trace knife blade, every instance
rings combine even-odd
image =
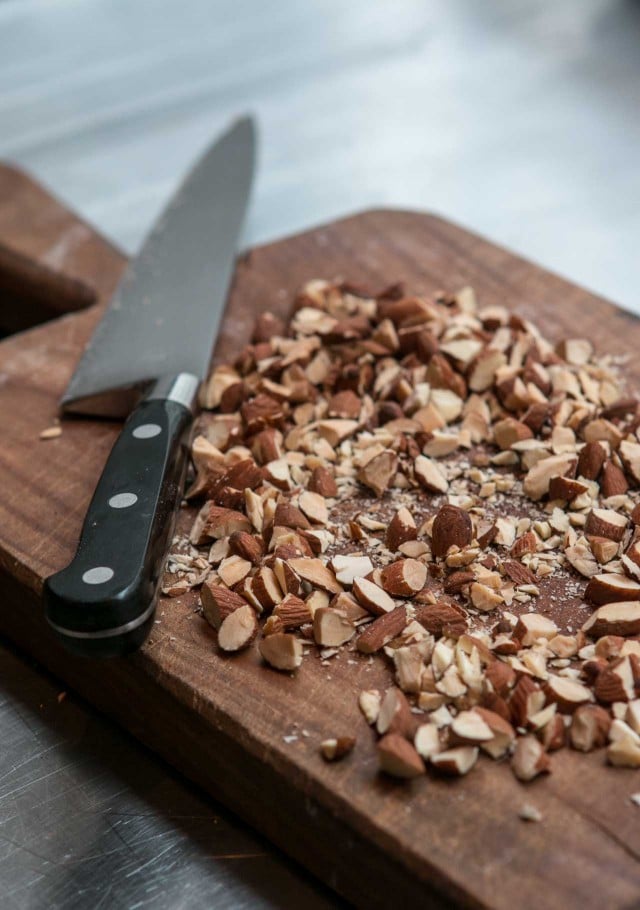
[[[236,122],[198,161],[157,221],[138,255],[129,265],[70,382],[61,402],[64,411],[122,417],[137,399],[110,454],[85,518],[76,555],[68,566],[45,581],[44,590],[45,615],[56,636],[72,651],[89,656],[123,655],[141,645],[153,625],[159,580],[184,486],[190,430],[196,408],[197,388],[206,374],[232,274],[236,248],[250,192],[255,160],[255,127],[250,117]]]

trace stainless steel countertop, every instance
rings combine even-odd
[[[639,312],[637,239],[640,235],[640,115],[640,4],[635,0],[387,0],[320,0],[271,4],[254,0],[135,0],[4,0],[0,4],[0,157],[23,165],[128,251],[133,251],[191,159],[231,117],[248,110],[257,113],[261,128],[260,170],[243,244],[251,245],[372,205],[419,208],[440,212]],[[0,647],[0,891],[3,908],[152,907],[156,908],[329,907],[338,902],[227,814],[71,695],[58,704],[59,686],[8,647]]]

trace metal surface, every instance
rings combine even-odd
[[[221,910],[261,910],[284,907],[326,910],[340,906],[336,899],[275,853],[273,848],[184,781],[131,738],[100,717],[72,694],[65,695],[52,679],[3,649],[0,654],[2,744],[0,783],[0,905],[3,910],[126,910]]]
[[[242,118],[211,146],[190,172],[154,226],[137,257],[128,266],[122,280],[85,351],[61,402],[66,410],[110,416],[125,416],[131,399],[127,393],[119,409],[112,391],[120,389],[144,388],[160,377],[175,377],[182,372],[204,378],[224,306],[235,260],[236,247],[250,192],[255,162],[255,129],[251,118]]]
[[[230,0],[135,0],[4,0],[0,5],[0,155],[22,164],[130,252],[135,251],[197,149],[241,109],[256,111],[261,129],[261,169],[243,237],[246,247],[358,209],[386,204],[438,211],[639,312],[640,174],[637,151],[640,146],[640,2],[633,0],[402,0],[378,4],[365,0],[281,0],[276,4]],[[35,668],[0,648],[0,901],[11,910],[152,907],[156,910],[328,907],[332,905],[276,855],[171,774],[167,768],[80,704],[55,702],[55,688]],[[54,246],[47,255],[53,269],[61,252]],[[220,859],[255,852],[256,858]]]

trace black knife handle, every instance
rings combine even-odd
[[[146,638],[154,622],[155,605],[163,564],[174,528],[175,516],[182,494],[188,457],[189,432],[193,418],[190,408],[177,401],[154,398],[143,401],[127,420],[111,452],[88,509],[76,555],[69,566],[46,580],[44,594],[46,618],[56,634],[71,651],[87,656],[117,656],[136,649]]]

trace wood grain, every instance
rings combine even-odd
[[[238,812],[358,906],[383,907],[410,900],[422,907],[444,907],[449,900],[462,906],[493,908],[631,908],[640,902],[640,825],[629,795],[640,788],[636,774],[604,768],[601,755],[577,756],[567,751],[555,756],[553,776],[524,788],[516,783],[507,767],[483,762],[468,779],[454,783],[428,778],[402,786],[377,777],[370,734],[355,705],[358,689],[388,683],[387,670],[376,664],[349,665],[344,654],[326,668],[311,657],[293,678],[264,669],[253,651],[225,661],[217,656],[212,632],[195,612],[193,598],[161,601],[153,639],[133,658],[96,664],[66,656],[47,634],[38,601],[43,578],[70,560],[86,505],[118,427],[92,421],[64,421],[61,438],[39,443],[37,434],[55,418],[57,401],[99,311],[99,306],[3,341],[0,347],[0,414],[5,437],[0,452],[0,556],[0,629],[99,707]],[[606,302],[440,219],[418,213],[371,211],[255,250],[239,264],[215,358],[231,357],[249,333],[254,314],[267,307],[284,315],[294,290],[309,276],[342,276],[375,285],[402,278],[417,292],[472,283],[485,304],[503,303],[538,321],[552,338],[579,330],[616,353],[632,352],[640,342],[640,322]],[[93,287],[100,302],[111,291],[125,260],[92,233],[90,253],[59,258],[56,269]],[[338,766],[326,766],[317,755],[320,739],[353,730],[359,735],[354,756]],[[32,248],[29,231],[17,229],[21,252],[39,260],[46,245],[38,239],[37,220]],[[543,814],[542,823],[526,825],[516,815],[523,802],[533,802]],[[11,218],[0,213],[0,241],[11,247]],[[40,212],[50,206],[61,217],[59,204],[42,198]],[[61,220],[65,233],[79,222]],[[635,380],[640,379],[637,363],[629,366]],[[27,197],[35,189],[22,181]],[[14,218],[21,212],[14,194]]]

